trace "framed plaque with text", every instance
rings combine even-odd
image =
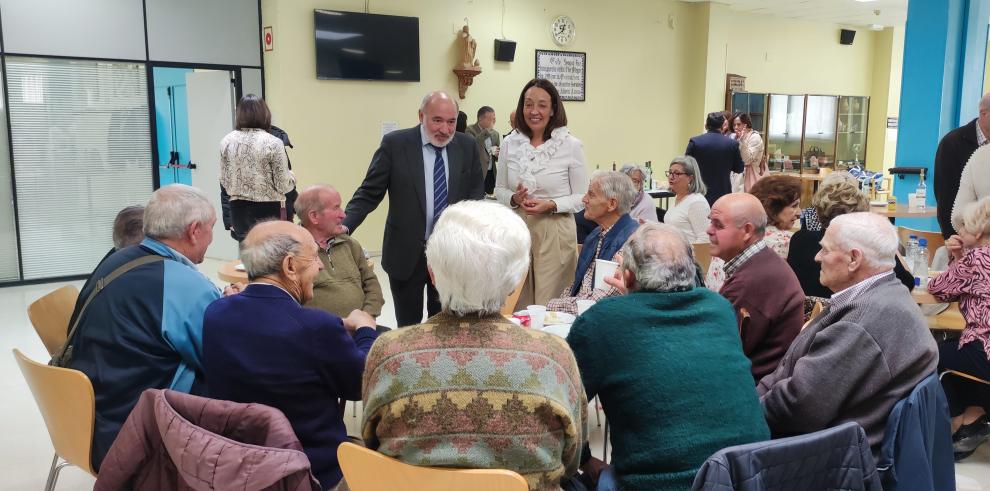
[[[551,81],[557,88],[562,100],[571,101],[586,101],[586,53],[582,52],[543,50],[537,49],[535,53],[535,77],[544,78]]]

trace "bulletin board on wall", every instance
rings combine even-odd
[[[563,101],[586,101],[586,53],[580,52],[545,50],[535,50],[536,61],[535,66],[535,77],[550,80],[556,87]]]

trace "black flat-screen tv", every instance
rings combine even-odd
[[[315,10],[316,66],[318,79],[338,79],[420,81],[418,18],[326,10]]]

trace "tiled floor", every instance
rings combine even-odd
[[[42,489],[51,463],[53,452],[46,428],[30,393],[10,352],[14,348],[19,348],[28,356],[39,361],[48,359],[47,353],[26,316],[26,307],[36,299],[62,285],[53,284],[0,288],[0,311],[2,315],[0,332],[0,390],[4,395],[0,404],[0,431],[3,435],[3,444],[0,448],[0,490],[17,490]],[[985,445],[966,461],[956,466],[958,490],[990,490],[990,445]],[[63,470],[57,487],[59,491],[92,489],[94,478],[76,468],[70,467]],[[594,454],[599,457],[602,452],[602,428],[598,426],[593,412],[589,412],[589,436]],[[386,275],[376,266],[386,298],[385,310],[379,320],[383,325],[395,325]],[[349,433],[359,435],[361,409],[359,404],[356,411],[349,404],[345,420]],[[216,270],[220,262],[208,259],[201,267],[202,271],[220,284],[216,277]],[[83,282],[73,282],[80,288]]]

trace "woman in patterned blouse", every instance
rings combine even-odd
[[[230,197],[232,231],[234,238],[241,242],[255,222],[270,218],[288,218],[281,215],[284,204],[285,194],[294,188],[294,180],[288,167],[288,160],[282,140],[267,132],[271,127],[271,113],[264,100],[253,94],[246,94],[237,105],[235,129],[221,140],[220,184]]]
[[[954,370],[990,381],[990,197],[967,205],[960,216],[958,233],[946,240],[946,247],[951,255],[948,270],[930,280],[928,287],[930,293],[942,302],[959,301],[966,325],[959,340],[943,341],[939,346],[939,371]],[[990,393],[985,385],[954,376],[947,376],[941,382],[948,398],[952,420],[954,448],[958,460],[969,455],[984,441],[990,438],[990,426],[985,413],[990,405]]]
[[[778,174],[766,177],[755,183],[750,193],[759,199],[767,214],[768,222],[765,232],[764,241],[767,246],[783,258],[787,259],[791,237],[794,233],[794,226],[800,215],[800,202],[801,186],[799,177]],[[713,256],[706,279],[706,286],[713,291],[719,291],[725,280],[724,261]]]

